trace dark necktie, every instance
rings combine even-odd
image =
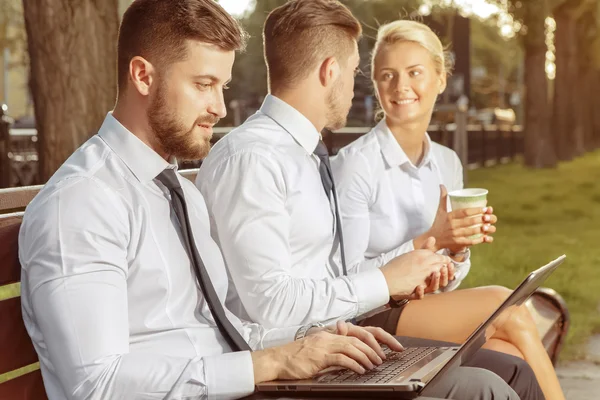
[[[339,213],[339,209],[338,200],[330,164],[329,155],[327,148],[321,139],[313,153],[320,159],[319,170],[323,187],[328,198],[333,197],[334,203],[336,226],[336,233],[340,246],[343,276],[347,276],[347,270],[345,256],[342,228],[341,217]]]
[[[219,299],[195,244],[183,191],[181,186],[173,169],[165,169],[155,178],[169,189],[171,196],[171,203],[180,224],[186,250],[192,262],[193,267],[202,292],[206,299],[208,306],[220,332],[229,344],[233,351],[242,351],[246,350],[251,351],[250,347],[244,339],[227,318],[224,308]]]

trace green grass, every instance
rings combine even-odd
[[[566,261],[544,284],[560,293],[567,302],[571,316],[571,326],[566,345],[561,355],[562,361],[584,357],[585,353],[584,343],[591,334],[600,332],[600,152],[596,151],[574,161],[560,164],[556,170],[529,170],[517,164],[512,164],[477,170],[469,171],[468,187],[483,187],[489,189],[488,204],[492,206],[499,219],[494,244],[477,246],[473,251],[471,272],[464,282],[465,287],[496,284],[514,288],[527,273],[564,253],[568,256]]]

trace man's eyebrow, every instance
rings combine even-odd
[[[210,74],[200,74],[202,75],[197,75],[193,76],[194,81],[195,80],[208,79],[212,81],[213,82],[219,82],[220,80],[220,78]],[[225,85],[229,84],[232,80],[231,76],[229,79],[224,82]]]
[[[194,79],[208,79],[212,81],[219,81],[219,78],[213,75],[209,74],[202,74],[198,75],[194,75],[193,78]]]

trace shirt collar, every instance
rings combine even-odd
[[[424,151],[425,153],[422,161],[421,166],[425,166],[427,165],[431,166],[431,164],[433,161],[432,142],[427,132],[425,134],[425,147]]]
[[[406,164],[413,165],[412,163],[402,148],[394,137],[384,118],[376,125],[375,130],[376,134],[381,150],[384,159],[390,168],[400,166]],[[425,154],[421,163],[417,168],[431,164],[431,140],[427,132],[425,135]]]
[[[313,153],[321,137],[321,136],[315,127],[304,115],[281,99],[269,94],[266,97],[260,109],[261,112],[271,118],[291,135],[298,144],[306,150],[309,154]]]
[[[98,133],[99,136],[126,165],[133,174],[140,182],[145,183],[153,180],[159,173],[168,168],[178,169],[174,158],[168,162],[131,132],[126,128],[109,112],[104,121]]]

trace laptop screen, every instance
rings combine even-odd
[[[512,293],[492,314],[487,320],[480,324],[453,356],[425,386],[435,384],[439,376],[443,376],[445,371],[451,368],[457,364],[461,365],[486,343],[486,330],[499,315],[509,308],[523,304],[533,293],[554,271],[565,260],[566,256],[562,256],[542,267],[530,273],[518,286]]]

